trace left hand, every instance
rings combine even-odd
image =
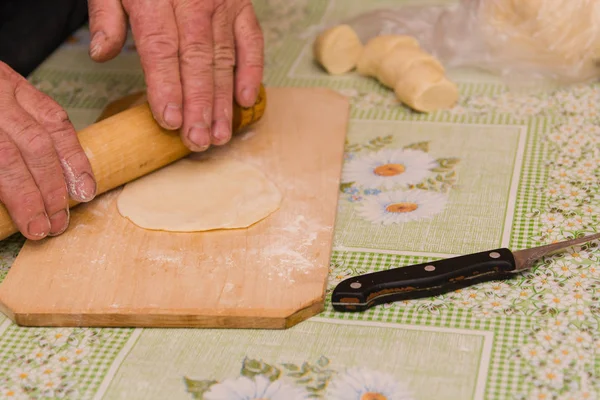
[[[90,30],[92,37],[90,56],[97,62],[112,60],[121,50],[126,39],[127,15],[129,20],[146,79],[148,101],[157,122],[166,129],[180,129],[183,143],[192,151],[204,151],[211,145],[221,145],[230,141],[234,92],[237,103],[244,107],[250,107],[255,103],[263,76],[263,36],[250,0],[89,0]]]

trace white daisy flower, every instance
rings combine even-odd
[[[565,309],[571,305],[573,299],[567,296],[565,296],[561,293],[549,293],[543,296],[543,300],[544,304],[551,308],[559,310]]]
[[[552,400],[554,399],[553,392],[548,389],[544,387],[535,387],[529,394],[527,398],[529,400]]]
[[[590,204],[586,204],[581,207],[581,211],[587,216],[595,216],[600,215],[600,206]]]
[[[594,316],[592,313],[590,308],[584,305],[577,304],[576,306],[569,308],[568,313],[569,317],[579,322],[591,321],[590,322],[595,320]]]
[[[541,346],[533,343],[529,343],[520,348],[520,352],[523,358],[530,364],[534,366],[539,366],[542,361],[546,360],[548,354],[546,350]]]
[[[427,153],[422,151],[409,149],[385,149],[377,152],[358,156],[345,164],[343,176],[347,182],[354,182],[359,186],[378,187],[383,187],[390,189],[399,186],[403,186],[419,183],[431,175],[431,169],[437,167],[438,163]]]
[[[578,207],[577,202],[574,200],[569,198],[565,198],[558,201],[557,201],[555,205],[560,209],[564,211],[572,211],[577,209]]]
[[[572,331],[569,335],[568,341],[574,344],[577,348],[582,349],[590,349],[593,345],[593,340],[590,334],[586,332],[582,331]]]
[[[19,400],[30,399],[30,396],[26,393],[18,386],[4,385],[0,385],[0,398],[10,400]]]
[[[492,292],[494,295],[499,296],[505,296],[513,290],[512,286],[504,282],[488,282],[484,284],[482,288],[483,290]]]
[[[557,316],[552,318],[547,321],[547,325],[548,329],[558,331],[563,333],[568,331],[569,329],[570,320],[565,316],[563,315],[559,315]]]
[[[363,218],[373,223],[377,223],[385,225],[402,223],[424,219],[428,219],[443,211],[447,202],[447,197],[440,193],[423,190],[414,189],[406,191],[384,192],[376,196],[370,196],[362,202],[358,212]]]
[[[508,298],[515,300],[526,300],[530,299],[533,295],[534,294],[532,289],[528,287],[516,287],[508,293]]]
[[[82,346],[76,346],[69,348],[64,354],[65,356],[74,361],[76,360],[80,360],[84,358],[88,355],[89,351],[89,348]]]
[[[594,265],[590,265],[587,269],[587,271],[590,276],[590,277],[597,278],[600,276],[600,268]]]
[[[564,287],[563,292],[569,293],[570,292],[583,292],[587,291],[590,287],[591,283],[588,276],[584,272],[580,272],[575,276],[569,279],[564,282]]]
[[[542,371],[537,376],[540,382],[544,385],[549,386],[553,388],[562,388],[564,381],[564,375],[561,369],[555,368],[551,366],[551,367],[546,368]]]
[[[546,361],[549,367],[555,369],[562,369],[566,368],[576,360],[576,354],[567,347],[564,346],[552,352],[546,359]],[[560,350],[564,347],[568,354],[563,354]]]
[[[45,336],[45,341],[49,344],[53,346],[57,346],[58,347],[66,344],[73,330],[69,329],[61,328],[63,329],[53,329],[48,331]]]
[[[325,398],[329,400],[413,400],[412,395],[406,386],[398,381],[398,379],[388,374],[370,370],[365,368],[352,368],[334,378],[329,385],[327,391]]]
[[[545,213],[540,216],[540,220],[542,224],[551,227],[559,226],[564,220],[565,219],[563,215],[559,213]]]
[[[565,277],[570,277],[576,274],[577,269],[577,265],[565,259],[562,259],[552,263],[552,268],[558,276]]]
[[[555,289],[559,284],[555,276],[550,273],[537,272],[528,276],[528,278],[536,291],[539,292],[546,289]]]
[[[209,400],[252,400],[256,399],[269,400],[302,400],[310,398],[308,394],[304,389],[286,383],[281,380],[277,380],[273,382],[263,376],[258,375],[253,379],[244,376],[234,379],[229,379],[211,386],[210,390],[204,394],[204,399]]]
[[[563,155],[564,156],[560,156],[556,159],[556,163],[564,168],[569,168],[576,164],[574,159]]]
[[[481,293],[475,290],[468,290],[461,292],[457,302],[460,306],[465,307],[471,307],[476,305],[485,297]]]
[[[575,159],[581,157],[582,151],[581,152],[581,147],[575,144],[571,141],[569,141],[566,146],[561,148],[560,150],[562,155],[565,156],[571,157]]]
[[[28,359],[39,363],[46,361],[47,359],[51,357],[51,353],[45,349],[39,348],[33,351],[28,355]]]
[[[10,371],[10,376],[14,382],[21,384],[34,380],[36,375],[32,368],[30,366],[26,367],[18,367]]]
[[[557,344],[562,335],[559,331],[551,330],[541,330],[535,334],[538,343],[545,348],[550,349],[554,348]]]
[[[574,246],[571,248],[566,249],[565,259],[567,260],[571,260],[579,262],[583,261],[585,259],[589,259],[589,253],[580,246]]]

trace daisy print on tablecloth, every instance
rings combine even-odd
[[[365,199],[361,204],[359,208],[358,213],[362,218],[373,223],[385,225],[396,224],[430,218],[444,210],[447,200],[446,195],[439,193],[416,189],[404,191],[384,192],[376,196]]]
[[[343,176],[346,182],[353,182],[358,186],[372,188],[379,188],[392,189],[398,187],[406,187],[410,185],[415,185],[432,175],[432,169],[438,166],[436,160],[428,154],[420,150],[406,149],[384,149],[377,152],[357,156],[345,164]]]
[[[352,368],[345,372],[338,375],[331,381],[325,396],[329,400],[414,400],[408,388],[401,383],[394,377],[388,374],[363,368]]]
[[[226,380],[221,383],[214,384],[204,395],[204,400],[254,400],[258,399],[263,400],[304,400],[309,398],[308,394],[303,388],[288,384],[281,380],[272,381],[264,376],[256,375],[253,379],[243,376],[233,379]]]
[[[460,159],[454,158],[440,158],[436,159],[429,154],[429,142],[418,142],[399,148],[389,148],[393,140],[392,136],[373,138],[364,144],[347,144],[341,191],[346,195],[345,200],[349,203],[354,203],[360,217],[374,224],[388,225],[428,219],[444,210],[448,200],[447,194],[457,181],[455,168]]]

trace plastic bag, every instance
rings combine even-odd
[[[600,77],[600,0],[463,0],[459,3],[447,6],[402,6],[395,9],[376,10],[361,14],[343,22],[354,29],[363,43],[376,36],[384,34],[410,35],[418,39],[422,48],[437,58],[447,67],[476,67],[502,76],[511,82],[531,83],[542,81],[562,84],[586,82]]]

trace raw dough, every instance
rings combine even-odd
[[[384,55],[377,69],[376,78],[385,86],[393,88],[399,80],[412,70],[422,68],[423,66],[432,67],[438,70],[441,76],[445,74],[444,68],[438,60],[419,48],[407,46],[397,46],[389,53]]]
[[[379,66],[383,58],[398,46],[417,48],[419,48],[419,43],[415,38],[405,35],[380,35],[369,40],[366,45],[358,60],[357,67],[357,71],[360,75],[375,77],[377,76]]]
[[[457,86],[443,75],[436,66],[424,65],[410,70],[404,76],[399,79],[394,88],[397,98],[402,102],[417,111],[424,112],[431,112],[443,109],[448,109],[455,105],[458,100],[459,95]]]
[[[316,61],[326,69],[329,74],[336,75],[344,74],[354,69],[361,53],[363,49],[362,43],[353,29],[347,25],[339,25],[324,31],[317,37],[313,44],[313,55]]]
[[[177,162],[127,184],[118,196],[117,205],[120,214],[144,229],[180,232],[207,231],[207,230],[245,228],[265,218],[279,208],[282,198],[281,192],[262,172],[250,165],[228,157],[197,160],[183,159]]]

